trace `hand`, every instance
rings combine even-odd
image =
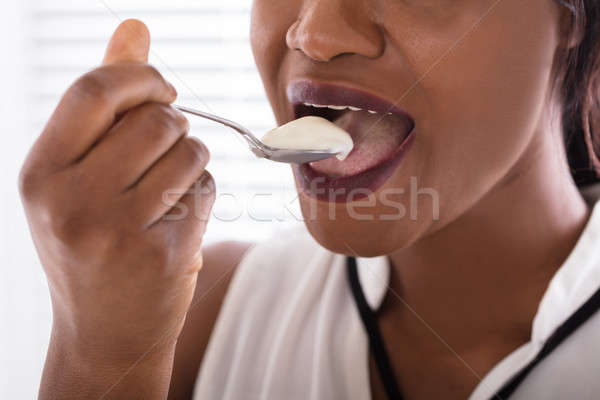
[[[208,150],[200,141],[187,135],[189,126],[184,116],[168,105],[176,99],[176,90],[147,62],[149,35],[144,25],[136,21],[126,21],[115,33],[110,43],[103,65],[79,78],[67,91],[27,157],[20,176],[20,190],[34,241],[48,278],[53,307],[53,337],[65,343],[81,357],[112,357],[129,362],[158,344],[174,345],[179,334],[194,292],[197,274],[203,264],[200,249],[208,215],[214,201],[214,182],[205,168],[209,158]],[[164,193],[170,193],[169,204],[165,203]],[[184,208],[191,212],[186,216],[181,214]]]

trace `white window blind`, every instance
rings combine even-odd
[[[60,95],[74,79],[100,62],[109,37],[121,20],[137,17],[147,24],[152,34],[151,61],[179,91],[178,103],[218,114],[241,123],[260,135],[275,125],[252,55],[249,40],[250,0],[34,0],[32,11],[32,67],[36,81],[30,94],[36,113],[31,132],[38,132],[57,102]],[[191,134],[203,140],[212,152],[209,168],[217,183],[218,195],[206,236],[207,241],[227,239],[260,240],[272,235],[274,231],[299,222],[300,216],[289,166],[255,159],[235,132],[211,122],[190,116]]]
[[[0,18],[0,43],[3,56],[0,60],[0,76],[3,95],[0,101],[0,114],[4,144],[0,148],[0,185],[2,189],[0,223],[0,255],[3,263],[0,276],[0,399],[32,399],[36,397],[51,326],[51,312],[47,284],[30,236],[17,191],[17,174],[26,153],[65,90],[78,76],[100,64],[109,37],[121,20],[132,17],[142,19],[149,27],[153,37],[151,60],[178,89],[180,104],[214,112],[244,124],[259,134],[275,125],[252,58],[248,37],[251,0],[29,0],[5,2]],[[213,153],[209,168],[215,177],[219,194],[205,239],[209,242],[225,239],[261,240],[277,231],[301,222],[289,167],[254,158],[234,132],[215,124],[190,117],[191,134],[204,140]]]

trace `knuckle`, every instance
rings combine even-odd
[[[38,180],[36,174],[34,174],[32,170],[24,166],[20,171],[18,177],[18,188],[22,198],[28,200],[30,200],[34,198],[38,192]]]
[[[208,196],[209,197],[214,199],[216,195],[216,184],[214,179],[211,173],[205,170],[199,181],[204,191]]]
[[[201,270],[204,261],[201,249],[201,244],[197,242],[191,242],[182,250],[181,250],[178,256],[177,264],[178,272],[182,274],[194,274]]]
[[[175,117],[180,127],[183,132],[189,132],[190,128],[190,124],[189,121],[185,115],[181,112],[175,109],[171,108],[174,111]]]
[[[160,82],[164,84],[165,80],[163,76],[157,68],[150,64],[144,64],[144,67],[143,65],[144,70],[151,80],[161,81]]]
[[[52,241],[59,243],[70,252],[75,252],[79,249],[92,246],[95,252],[101,252],[109,248],[123,229],[115,229],[114,219],[109,213],[97,212],[108,209],[101,204],[91,199],[99,198],[95,193],[91,193],[81,179],[73,174],[54,175],[50,181],[47,176],[33,173],[30,168],[23,168],[19,175],[19,187],[25,208],[30,216],[30,223]]]
[[[203,142],[193,137],[186,137],[183,142],[183,146],[186,152],[187,156],[191,163],[200,163],[204,165],[208,163],[210,156],[209,150]]]
[[[196,229],[200,230],[199,238],[204,234],[206,227],[206,223],[210,217],[210,212],[216,199],[216,186],[213,177],[208,171],[204,171],[200,178],[197,180],[194,192],[196,196],[199,196],[199,200],[196,204],[197,208],[195,210],[195,217],[204,223],[196,225]]]
[[[148,105],[145,111],[146,118],[148,118],[152,128],[160,134],[169,133],[176,133],[178,134],[186,130],[185,127],[185,123],[177,114],[176,110],[167,105],[157,103],[153,103]]]
[[[159,87],[163,90],[171,91],[170,84],[167,83],[167,81],[162,74],[157,68],[150,64],[145,64],[142,66],[143,70],[143,76],[148,78],[147,79],[151,82]]]
[[[162,269],[166,269],[172,262],[173,256],[171,246],[168,245],[169,239],[164,237],[164,234],[154,234],[148,235],[144,244],[144,252],[149,256],[148,259],[151,260],[156,267]]]
[[[108,102],[110,97],[110,87],[107,75],[102,69],[96,69],[85,74],[76,80],[74,84],[70,87],[69,93],[79,99],[87,101],[92,101],[100,105]]]
[[[92,217],[84,210],[65,210],[63,205],[55,205],[53,206],[49,204],[45,209],[46,221],[46,228],[55,240],[69,248],[71,252],[76,252],[91,247],[96,254],[108,253],[114,245],[119,237],[120,232],[116,229],[110,229],[110,218],[106,221],[102,221]]]
[[[46,223],[50,234],[61,242],[64,243],[72,243],[81,240],[86,236],[84,220],[80,214],[71,212],[60,212],[54,207],[46,207]]]
[[[78,243],[87,241],[96,228],[92,222],[97,216],[97,203],[94,199],[100,198],[94,193],[90,192],[89,185],[78,173],[65,173],[54,177],[52,184],[44,193],[43,198],[38,201],[37,214],[40,219],[50,234],[61,242],[68,243]]]

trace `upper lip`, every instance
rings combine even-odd
[[[309,80],[300,80],[291,83],[287,88],[287,96],[290,103],[294,109],[295,118],[300,117],[299,112],[303,105],[307,104],[316,105],[347,106],[358,108],[384,114],[390,113],[406,117],[414,124],[414,120],[410,114],[396,105],[395,103],[361,89],[354,88],[343,85],[328,83],[317,82]]]

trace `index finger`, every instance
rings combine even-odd
[[[177,97],[176,89],[165,80],[157,70],[149,65],[135,62],[126,62],[103,66],[86,74],[77,80],[66,92],[33,149],[42,146],[44,159],[57,166],[66,166],[76,161],[86,154],[91,148],[109,129],[116,121],[119,114],[127,110],[147,102],[172,103]]]

